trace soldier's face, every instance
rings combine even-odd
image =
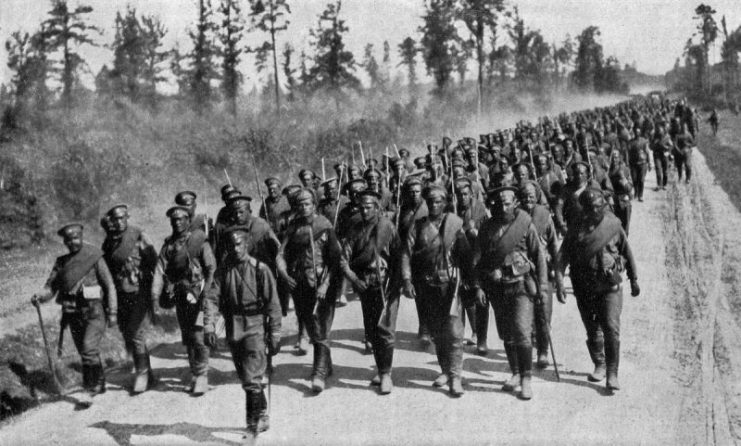
[[[334,199],[337,195],[337,188],[335,184],[334,183],[330,183],[325,186],[324,190],[324,194],[325,198],[330,199]]]
[[[374,190],[377,190],[380,183],[380,178],[376,175],[369,175],[367,178],[368,187]]]
[[[301,180],[303,187],[308,188],[313,186],[312,182],[313,178],[312,179],[311,175],[305,175],[301,177]]]
[[[516,205],[517,207],[517,202],[514,191],[507,190],[506,191],[502,191],[492,204],[492,214],[501,218],[508,218],[513,216]]]
[[[268,194],[271,199],[277,199],[280,195],[280,188],[278,184],[276,183],[271,183],[268,187]]]
[[[298,212],[299,216],[304,217],[308,217],[314,214],[315,207],[313,201],[309,198],[303,198],[298,202],[297,207]]]
[[[181,234],[185,232],[190,224],[190,220],[189,216],[182,213],[177,213],[170,218],[170,222],[173,233],[177,234]]]
[[[232,216],[235,223],[241,225],[247,223],[251,214],[249,205],[243,204],[233,208],[232,212]]]
[[[528,169],[524,166],[520,165],[518,167],[514,173],[515,179],[516,177],[517,182],[521,182],[528,179],[529,177],[529,173]]]
[[[462,208],[466,209],[470,206],[473,196],[472,192],[470,187],[466,186],[456,190],[457,199]]]
[[[433,217],[437,217],[442,214],[447,204],[446,200],[439,194],[436,193],[431,195],[426,199],[426,203],[428,208],[428,214]]]
[[[409,201],[415,205],[420,204],[422,200],[422,189],[421,185],[413,185],[408,188],[407,195]]]
[[[65,232],[63,242],[66,247],[71,254],[75,254],[81,250],[83,242],[83,238],[82,231],[76,230]]]
[[[587,168],[580,164],[574,170],[573,168],[574,180],[575,182],[580,185],[586,184],[588,179],[588,175]]]
[[[367,222],[372,220],[377,216],[379,207],[377,201],[372,199],[365,199],[361,201],[359,210],[363,221]]]
[[[117,212],[108,219],[110,230],[115,233],[120,233],[124,232],[127,228],[128,224],[128,215],[124,212]]]
[[[465,172],[464,168],[459,166],[453,168],[453,178],[459,178],[463,176],[464,176]]]
[[[537,162],[536,167],[539,175],[543,175],[548,170],[548,166],[547,159],[544,157],[540,156],[537,158]]]
[[[248,244],[246,240],[246,235],[240,232],[230,235],[230,240],[231,242],[229,254],[230,254],[235,258],[242,259],[248,252]]]
[[[529,184],[525,188],[521,196],[522,203],[522,207],[528,211],[532,210],[535,206],[537,202],[537,193],[534,186]]]
[[[404,165],[400,164],[398,164],[394,166],[394,172],[397,177],[401,177],[405,169]]]

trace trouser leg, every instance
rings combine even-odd
[[[690,150],[688,150],[685,155],[685,159],[684,162],[686,174],[686,179],[688,182],[691,180],[692,174],[692,154]]]
[[[600,325],[603,327],[604,335],[604,347],[605,359],[608,376],[612,373],[617,376],[619,365],[620,335],[620,319],[622,308],[622,290],[618,289],[605,295],[600,301],[598,317]]]
[[[488,335],[489,313],[489,309],[488,306],[477,306],[476,311],[476,334],[479,344],[485,345],[486,343]]]
[[[535,336],[537,351],[539,355],[542,353],[547,355],[549,349],[549,345],[548,341],[549,337],[549,331],[552,313],[553,303],[553,294],[550,288],[549,288],[543,301],[542,304],[534,306],[535,316]]]
[[[575,292],[577,304],[587,335],[587,345],[590,357],[595,366],[604,366],[605,362],[604,343],[604,338],[603,331],[597,320],[597,312],[595,306],[596,298],[587,292]]]

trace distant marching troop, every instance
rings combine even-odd
[[[335,309],[344,305],[351,286],[361,301],[366,353],[372,353],[378,370],[371,382],[383,396],[391,392],[396,323],[401,295],[415,300],[421,346],[434,344],[441,371],[433,386],[448,386],[451,396],[462,396],[464,326],[468,318],[477,355],[488,355],[487,331],[490,303],[512,375],[502,387],[527,401],[532,398],[533,345],[538,369],[549,367],[550,325],[554,294],[560,303],[567,301],[562,278],[567,267],[587,337],[586,346],[595,368],[586,378],[594,383],[605,380],[608,391],[619,391],[620,321],[624,270],[633,296],[639,296],[638,274],[628,239],[633,198],[642,202],[646,172],[655,169],[658,191],[666,188],[671,159],[677,172],[677,181],[691,181],[692,151],[698,126],[697,113],[686,104],[651,95],[612,106],[519,123],[513,128],[456,141],[444,136],[441,147],[428,145],[426,155],[413,159],[404,147],[379,161],[362,156],[363,165],[334,164],[335,178],[320,178],[308,168],[299,173],[300,184],[283,185],[278,178],[268,178],[259,216],[252,215],[252,199],[229,183],[220,189],[225,204],[214,220],[197,213],[196,192],[179,192],[167,214],[172,230],[159,251],[143,230],[128,224],[128,205],[115,205],[100,219],[107,236],[100,249],[83,242],[83,225],[72,222],[58,231],[70,253],[57,258],[44,289],[32,297],[34,306],[54,298],[62,307],[62,327],[68,326],[82,360],[83,392],[79,402],[87,407],[106,388],[99,344],[107,326],[118,325],[135,367],[131,393],[142,393],[156,383],[144,334],[161,309],[175,309],[192,376],[187,391],[200,396],[208,390],[209,352],[217,347],[217,335],[222,328],[246,396],[246,420],[248,437],[269,429],[269,419],[263,381],[271,360],[281,349],[281,322],[292,300],[298,322],[297,354],[304,355],[313,344],[312,391],[320,394],[333,372],[330,338]]]

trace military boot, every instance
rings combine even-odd
[[[315,342],[314,347],[314,351],[313,366],[311,380],[311,387],[313,392],[317,394],[321,393],[325,388],[325,382],[328,370],[327,369],[329,358],[329,349],[324,345]]]
[[[260,433],[267,431],[270,427],[270,419],[268,411],[268,403],[263,389],[261,388],[259,392],[255,395],[257,414],[256,412],[257,424],[257,432]]]
[[[549,365],[548,350],[547,346],[543,347],[539,346],[537,350],[537,359],[536,366],[541,369],[546,369]]]
[[[531,387],[532,365],[532,346],[517,346],[517,353],[518,363],[521,379],[521,388],[518,397],[523,400],[530,400],[533,396]]]
[[[106,393],[106,386],[105,375],[104,370],[102,364],[96,364],[90,367],[91,377],[90,375],[91,383],[91,394],[94,396],[100,394]]]
[[[587,347],[591,358],[595,367],[593,372],[588,375],[588,381],[593,382],[599,382],[605,379],[606,370],[604,346],[604,340],[602,339],[591,341],[587,341]]]
[[[151,374],[148,352],[143,354],[134,354],[134,363],[136,368],[136,372],[134,376],[134,381],[132,387],[132,394],[138,394],[146,391],[149,385],[149,378]]]
[[[506,381],[502,388],[503,391],[517,391],[521,384],[521,380],[519,372],[518,357],[516,347],[512,343],[505,342],[504,347],[505,351],[512,375],[508,381]]]
[[[91,406],[93,401],[91,390],[92,386],[91,381],[91,366],[83,364],[82,367],[82,383],[83,389],[80,393],[77,398],[77,404],[82,408],[87,408]]]
[[[380,375],[380,386],[379,393],[383,395],[391,393],[393,386],[393,382],[391,378],[391,371],[394,351],[393,347],[387,347],[381,350],[377,355],[377,363],[378,369],[383,371]]]
[[[257,408],[256,399],[254,396],[254,392],[249,391],[245,391],[245,410],[246,432],[245,438],[248,440],[254,439],[258,432],[258,419],[255,415]]]
[[[203,374],[195,376],[195,380],[193,386],[192,394],[195,396],[200,396],[204,394],[209,390],[208,379],[207,374]]]
[[[460,376],[454,376],[449,378],[449,392],[451,396],[455,397],[459,397],[464,394],[464,390],[462,386],[462,380]]]
[[[449,371],[450,367],[447,355],[441,353],[443,348],[441,345],[435,344],[438,362],[441,368],[441,373],[433,382],[433,387],[442,387],[449,383]]]
[[[606,387],[610,391],[615,391],[620,390],[620,385],[618,379],[619,357],[620,345],[620,341],[611,340],[611,341],[605,343],[605,350],[607,374]]]

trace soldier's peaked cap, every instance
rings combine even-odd
[[[125,211],[126,212],[128,212],[128,206],[125,204],[120,203],[122,204],[117,204],[113,206],[106,212],[106,216],[112,217],[115,214],[117,210],[121,209]]]
[[[369,169],[365,172],[364,177],[376,176],[380,177],[383,175],[382,174],[378,169],[372,168],[370,169]]]
[[[228,205],[234,205],[240,202],[250,202],[252,201],[252,197],[241,194],[229,198],[227,202]]]
[[[187,190],[189,191],[182,191],[176,194],[174,202],[179,205],[183,205],[189,201],[197,199],[197,196],[195,192],[191,191]],[[190,200],[187,198],[190,197]]]
[[[367,184],[365,180],[360,178],[357,178],[347,183],[346,188],[351,189],[355,186],[360,186],[367,187]]]
[[[602,205],[606,204],[603,192],[601,190],[594,188],[588,188],[583,191],[579,197],[579,204],[584,207],[592,206],[595,204]]]
[[[225,230],[225,235],[240,234],[248,234],[250,230],[250,228],[246,226],[242,225],[237,225],[229,227]]]
[[[338,182],[338,178],[336,177],[331,177],[324,181],[320,184],[323,187],[327,187]]]
[[[291,184],[283,188],[281,192],[282,194],[287,196],[290,195],[294,192],[301,189],[303,187],[295,184]]]
[[[433,184],[426,187],[423,191],[423,195],[425,199],[431,198],[433,196],[439,196],[443,198],[443,199],[447,198],[447,191],[440,185]]]
[[[272,185],[276,185],[280,186],[281,184],[281,180],[275,177],[268,177],[264,182],[267,187],[269,187]]]
[[[405,160],[401,158],[395,158],[391,161],[391,165],[394,167],[400,166],[404,167],[406,164]]]
[[[189,209],[183,206],[179,205],[176,205],[171,207],[167,210],[166,215],[168,218],[172,218],[177,216],[177,215],[182,213],[186,216],[188,216]]]
[[[455,187],[458,189],[465,187],[471,188],[470,187],[472,186],[472,182],[469,178],[465,177],[461,177],[454,180]]]
[[[515,187],[506,185],[490,189],[487,193],[487,199],[490,201],[498,199],[501,193],[507,191],[512,191],[516,196],[519,190]]]
[[[372,190],[368,189],[365,190],[358,193],[358,198],[361,199],[372,199],[372,200],[377,202],[381,199],[381,195],[378,193]]]
[[[401,156],[409,155],[411,153],[405,148],[403,148],[399,150],[400,157]]]
[[[231,184],[226,184],[221,187],[220,192],[222,196],[228,193],[229,191],[237,189]]]
[[[424,182],[422,178],[418,175],[411,174],[405,179],[404,183],[404,187],[410,187],[414,185],[420,185],[420,186],[424,185]],[[420,172],[423,173],[424,171]]]
[[[312,170],[308,169],[301,169],[299,172],[299,178],[303,178],[306,174],[312,175],[310,176],[315,179],[316,175]]]
[[[587,162],[581,161],[577,161],[572,164],[571,169],[574,170],[578,167],[576,166],[584,166],[587,170],[588,171],[590,166],[589,165]]]
[[[84,226],[80,223],[73,222],[75,223],[70,223],[66,224],[60,228],[57,232],[57,234],[61,237],[65,237],[65,235],[69,232],[82,232],[84,228]]]

